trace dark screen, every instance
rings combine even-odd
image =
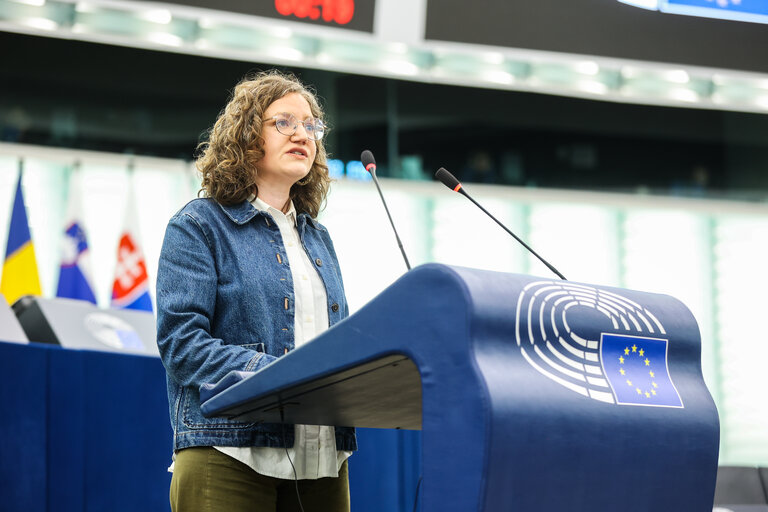
[[[620,58],[760,72],[768,72],[768,25],[664,13],[642,9],[612,0],[544,0],[528,1],[486,0],[475,2],[460,0],[428,0],[426,39],[439,40]]]

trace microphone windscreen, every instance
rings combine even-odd
[[[376,166],[374,157],[371,151],[367,150],[364,150],[361,155],[361,161],[366,170],[369,172],[371,171],[371,164],[375,170]]]
[[[448,171],[442,167],[435,173],[435,177],[447,187],[457,192],[457,187],[461,188],[460,187],[460,183],[458,179]]]

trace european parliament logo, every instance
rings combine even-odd
[[[605,375],[613,391],[617,403],[627,405],[675,407],[683,407],[682,401],[669,375],[667,360],[667,340],[605,333],[601,335],[601,359]]]
[[[541,375],[580,395],[609,404],[662,407],[685,407],[670,377],[667,357],[669,336],[659,319],[644,306],[620,294],[591,286],[561,281],[536,281],[528,284],[521,290],[516,306],[515,338],[524,360]],[[591,326],[583,332],[585,325]],[[586,323],[579,318],[587,318]]]

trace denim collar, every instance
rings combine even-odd
[[[219,204],[219,206],[224,212],[230,220],[239,225],[245,224],[258,215],[269,217],[269,213],[256,209],[249,201],[245,200],[236,205],[226,206]],[[303,234],[305,226],[308,222],[314,228],[320,230],[320,224],[306,213],[301,212],[297,216],[297,226],[299,233]]]

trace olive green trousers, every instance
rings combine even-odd
[[[258,473],[246,465],[211,447],[194,447],[177,451],[170,491],[171,509],[175,512],[300,512],[295,481],[268,477]],[[323,478],[315,480],[298,480],[298,490],[304,512],[350,512],[350,506],[347,460],[340,469],[338,478]]]

